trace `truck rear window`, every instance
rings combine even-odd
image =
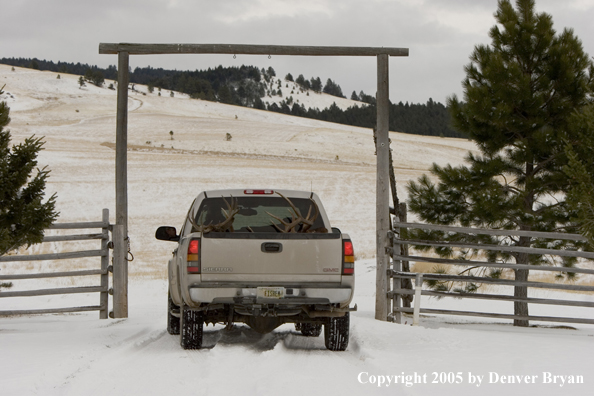
[[[234,215],[232,224],[233,232],[252,232],[261,233],[280,232],[279,229],[285,230],[285,226],[271,215],[278,217],[287,223],[291,223],[295,215],[288,201],[281,197],[258,196],[256,197],[238,197],[233,199],[237,204],[238,212]],[[225,200],[221,198],[206,198],[202,202],[195,218],[195,224],[203,226],[220,224],[226,220],[225,212],[232,203],[230,198],[226,196]],[[309,212],[309,219],[313,219],[316,213],[315,205],[310,199],[298,198],[289,198],[298,211],[297,216],[307,217]],[[324,227],[322,216],[318,215],[309,231],[323,231]],[[295,228],[297,232],[301,232],[304,225],[300,224]]]

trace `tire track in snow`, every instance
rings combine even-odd
[[[134,358],[138,352],[142,352],[148,348],[154,343],[159,341],[166,333],[165,329],[156,330],[149,328],[143,328],[113,343],[105,344],[103,348],[80,352],[75,359],[81,362],[79,366],[64,377],[61,386],[55,388],[59,394],[67,394],[67,390],[74,389],[77,387],[88,388],[88,384],[93,383],[93,378],[97,377],[97,373],[101,373],[105,371],[107,367],[118,370],[127,370],[130,364],[129,360]],[[126,323],[124,319],[105,326],[100,326],[104,329],[122,323]],[[110,337],[117,337],[117,334],[111,334]],[[75,394],[78,392],[71,392]]]

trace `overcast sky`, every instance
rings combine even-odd
[[[461,82],[464,77],[463,67],[476,44],[489,44],[488,31],[495,23],[493,15],[497,8],[497,0],[179,0],[0,0],[1,31],[0,36],[0,57],[22,57],[93,64],[103,67],[117,63],[117,55],[98,55],[98,43],[192,43],[399,47],[409,48],[410,57],[390,57],[390,99],[395,102],[425,103],[430,97],[443,103],[448,96],[461,93]],[[353,90],[374,95],[376,90],[376,58],[332,57],[247,56],[215,55],[169,55],[147,56],[136,55],[130,58],[131,68],[149,66],[185,70],[203,69],[220,65],[228,66],[253,65],[260,67],[272,66],[279,76],[303,74],[306,78],[320,77],[324,83],[330,77],[341,86],[348,98]],[[582,41],[586,52],[594,56],[594,0],[536,0],[537,11],[551,13],[557,31],[570,26]]]

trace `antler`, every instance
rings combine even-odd
[[[229,204],[223,196],[223,200],[227,206],[227,210],[222,209],[224,216],[225,214],[225,219],[223,222],[219,223],[214,226],[216,232],[225,232],[228,230],[232,233],[234,230],[232,226],[234,220],[234,216],[239,212],[238,205],[238,201],[231,196],[231,204]]]
[[[239,212],[237,199],[234,199],[231,195],[231,203],[227,202],[227,200],[223,197],[222,197],[227,207],[227,210],[221,209],[225,217],[225,220],[217,224],[212,224],[212,222],[206,226],[202,224],[197,224],[195,220],[195,212],[190,216],[189,220],[192,226],[192,232],[200,232],[204,233],[215,232],[227,232],[225,231],[233,232],[234,230],[232,224],[233,224],[234,216]]]
[[[280,196],[286,200],[293,210],[288,209],[292,219],[290,223],[283,219],[268,212],[265,212],[269,215],[280,222],[285,227],[283,229],[273,222],[272,224],[278,231],[283,233],[310,232],[327,232],[327,230],[323,228],[316,230],[310,230],[319,215],[319,209],[315,201],[310,198],[310,200],[313,204],[313,208],[315,209],[315,213],[311,218],[312,206],[310,206],[306,217],[301,216],[299,211],[293,203],[286,197],[279,192],[275,192]],[[296,228],[300,224],[304,224],[298,232]]]

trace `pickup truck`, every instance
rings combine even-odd
[[[259,333],[268,333],[284,323],[293,323],[301,335],[315,337],[321,334],[323,325],[325,346],[331,351],[343,351],[348,347],[349,331],[349,313],[356,310],[356,306],[350,307],[354,290],[354,251],[350,237],[336,228],[332,228],[318,196],[311,192],[283,190],[234,190],[203,191],[195,198],[178,235],[176,227],[164,226],[158,228],[155,235],[158,240],[175,241],[177,245],[168,264],[168,296],[167,327],[169,334],[180,335],[180,344],[185,349],[201,349],[204,324],[223,324],[230,328],[236,323],[244,323]]]

